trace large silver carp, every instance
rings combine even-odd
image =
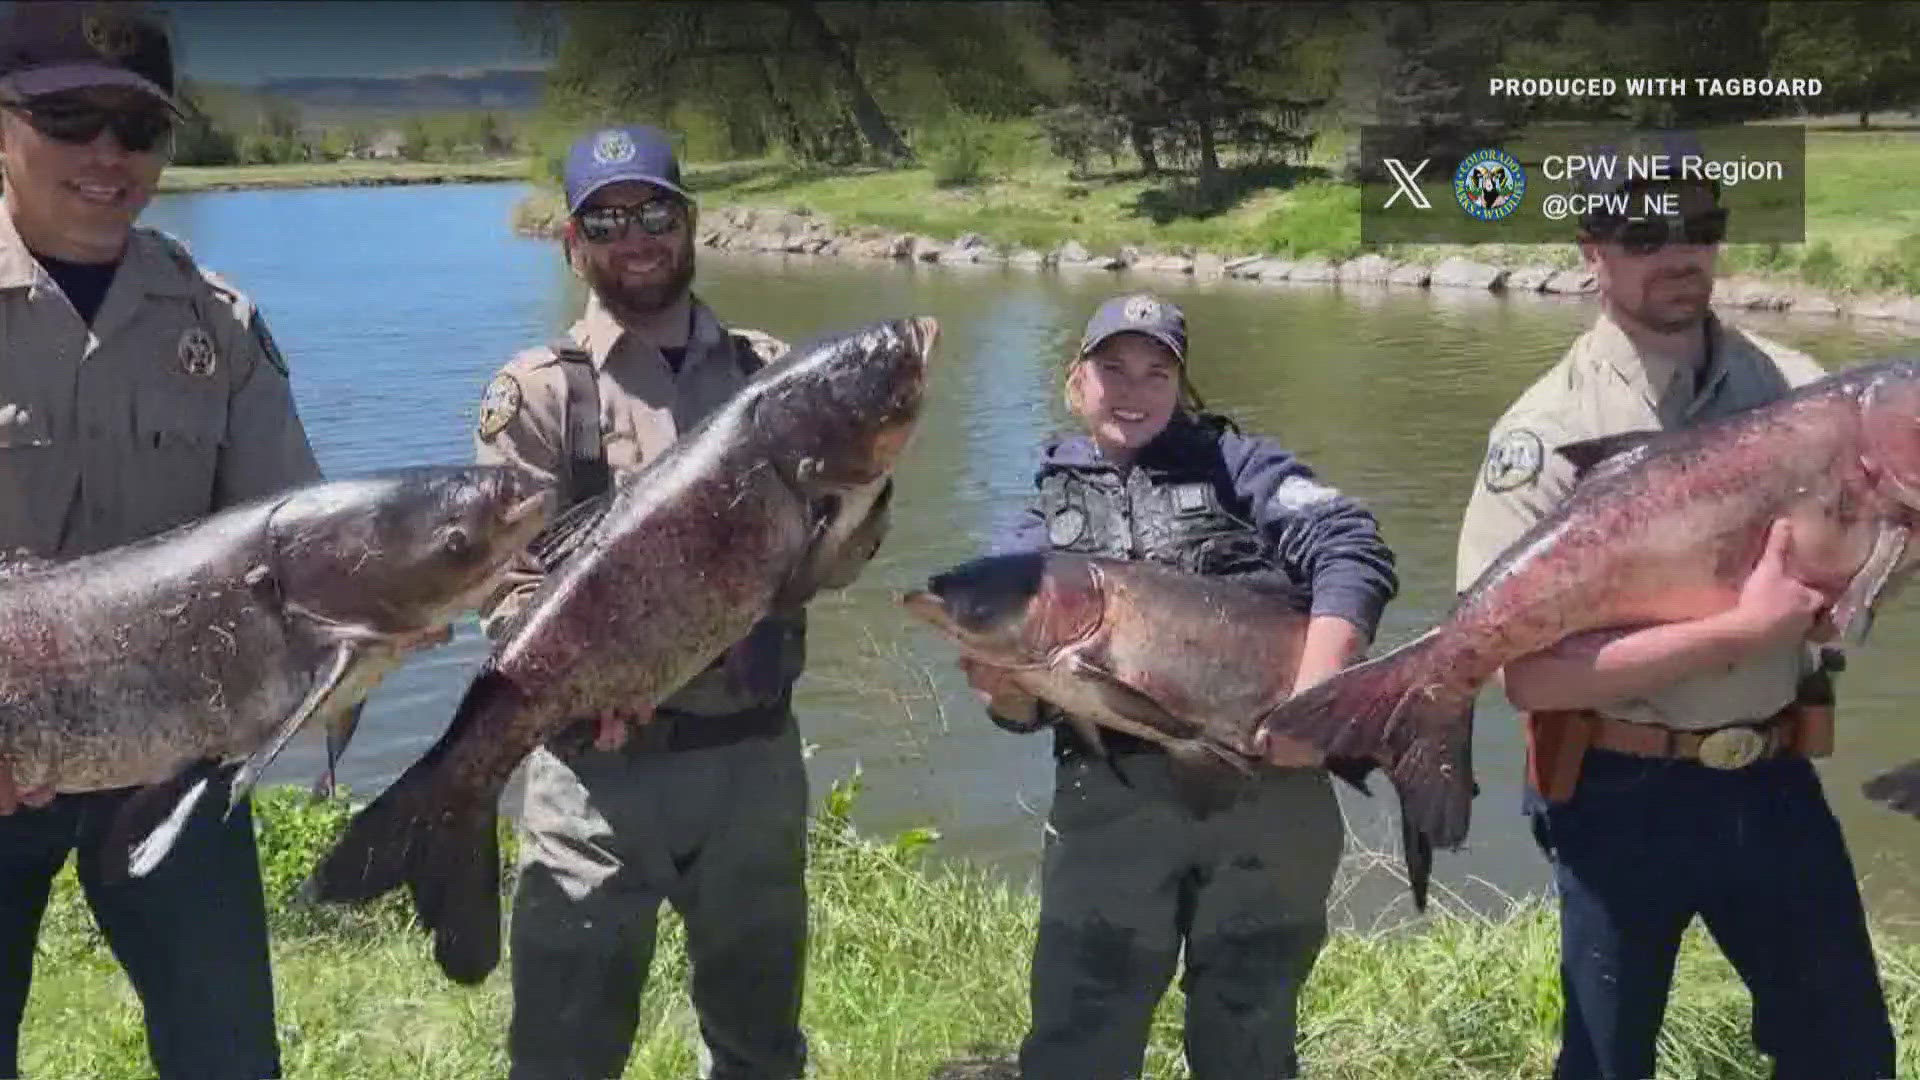
[[[1583,472],[1567,498],[1503,552],[1459,599],[1439,627],[1377,659],[1357,665],[1281,704],[1263,721],[1266,730],[1311,742],[1332,757],[1369,758],[1388,772],[1413,831],[1437,844],[1456,847],[1467,834],[1472,787],[1470,747],[1474,700],[1482,685],[1507,664],[1585,632],[1691,620],[1731,609],[1764,550],[1775,519],[1788,520],[1787,573],[1835,597],[1830,620],[1854,642],[1864,639],[1875,603],[1910,572],[1920,551],[1910,542],[1920,510],[1920,362],[1888,360],[1832,375],[1771,403],[1692,428],[1606,437],[1559,448]],[[1920,770],[1889,780],[1876,790],[1891,802],[1909,785],[1920,793]]]
[[[540,548],[558,563],[493,650],[439,741],[355,819],[312,876],[308,891],[321,900],[361,902],[408,884],[420,924],[435,936],[436,959],[450,979],[479,982],[498,962],[500,943],[499,860],[495,812],[500,792],[521,759],[580,717],[643,716],[718,659],[766,615],[802,603],[844,566],[876,548],[891,470],[916,426],[924,397],[927,363],[938,325],[929,317],[886,321],[794,351],[761,371],[717,412],[606,496],[569,511]]]
[[[548,495],[503,467],[416,468],[306,486],[234,507],[144,540],[67,561],[18,560],[0,567],[0,749],[18,787],[73,792],[151,785],[125,802],[114,827],[128,848],[110,845],[108,875],[143,874],[156,864],[215,774],[239,762],[230,798],[242,797],[291,736],[312,718],[328,725],[330,760],[343,748],[363,698],[409,648],[440,639],[452,618],[476,605],[546,519]]]

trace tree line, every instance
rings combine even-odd
[[[1241,0],[751,0],[723,5],[677,0],[636,4],[522,0],[522,25],[552,56],[545,116],[552,122],[641,115],[672,126],[691,157],[715,159],[781,154],[810,166],[898,165],[961,139],[969,122],[1032,118],[1049,147],[1083,174],[1101,159],[1152,174],[1169,167],[1192,170],[1204,186],[1232,160],[1290,160],[1311,143],[1316,128],[1377,123],[1437,129],[1474,123],[1511,125],[1540,120],[1618,120],[1655,124],[1731,122],[1816,112],[1869,116],[1920,101],[1920,4],[1801,0],[1747,3],[1556,0],[1247,3]],[[1490,77],[1585,75],[1818,77],[1826,88],[1818,100],[1705,97],[1526,100],[1490,96]]]
[[[185,79],[179,92],[189,116],[175,127],[173,162],[183,165],[243,165],[327,161],[355,158],[392,158],[402,160],[439,161],[506,156],[525,152],[529,143],[524,119],[494,111],[476,110],[427,113],[384,121],[367,119],[311,124],[297,103],[269,95],[214,94]]]

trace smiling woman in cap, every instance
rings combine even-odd
[[[1298,995],[1326,936],[1326,901],[1344,839],[1331,785],[1309,748],[1276,745],[1268,752],[1279,768],[1262,772],[1230,807],[1200,819],[1176,794],[1168,755],[1155,744],[1102,731],[1108,761],[1094,761],[1054,710],[1022,697],[1003,670],[962,662],[996,724],[1016,732],[1054,725],[1057,775],[1042,875],[1042,909],[1032,968],[1032,1026],[1019,1057],[1023,1076],[1113,1080],[1140,1075],[1151,1016],[1184,950],[1188,1062],[1197,1080],[1298,1076],[1295,1012]],[[1158,562],[1192,572],[1311,594],[1312,617],[1296,683],[1301,687],[1336,671],[1364,648],[1397,584],[1392,557],[1369,513],[1271,440],[1243,434],[1225,417],[1204,412],[1190,382],[1187,324],[1182,309],[1161,297],[1137,292],[1108,299],[1092,315],[1068,366],[1064,397],[1086,432],[1046,443],[1032,501],[993,545],[995,553],[1053,550]]]

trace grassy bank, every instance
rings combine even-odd
[[[267,188],[526,181],[529,165],[524,157],[466,162],[429,162],[364,160],[245,166],[171,166],[164,171],[158,188],[162,193]]]
[[[1036,913],[1033,897],[967,867],[931,860],[925,833],[882,841],[856,836],[849,823],[852,789],[836,788],[815,822],[811,880],[814,926],[805,1019],[819,1077],[922,1080],[944,1059],[1013,1047],[1026,1020],[1025,973]],[[1529,901],[1496,918],[1449,914],[1397,932],[1335,934],[1309,985],[1302,1018],[1309,1075],[1356,1080],[1512,1078],[1544,1075],[1549,1070],[1558,1006],[1555,921],[1550,910]],[[264,795],[260,814],[263,858],[273,910],[280,1035],[289,1078],[477,1077],[502,1075],[509,997],[504,970],[477,989],[461,989],[438,976],[424,938],[410,930],[397,902],[364,913],[303,909],[285,900],[344,817],[342,805],[307,806],[304,796],[284,789]],[[50,909],[23,1037],[28,1076],[107,1079],[148,1075],[135,999],[87,919],[68,871]],[[1747,1002],[1730,971],[1697,928],[1686,943],[1665,1036],[1662,1076],[1717,1080],[1767,1075],[1746,1040]],[[684,994],[685,952],[677,921],[668,916],[628,1077],[692,1076],[694,1022]],[[1920,946],[1883,938],[1882,968],[1903,1040],[1902,1075],[1920,1075]],[[1157,1015],[1149,1076],[1181,1077],[1177,989]]]
[[[707,165],[692,169],[690,179],[708,209],[737,205],[808,210],[848,229],[863,227],[949,240],[974,232],[1001,246],[1050,250],[1072,239],[1098,254],[1129,245],[1149,250],[1341,260],[1372,250],[1399,260],[1434,263],[1452,254],[1508,267],[1531,264],[1573,266],[1576,256],[1570,245],[1366,246],[1360,240],[1360,192],[1333,179],[1332,166],[1344,150],[1343,140],[1326,139],[1307,165],[1230,168],[1225,193],[1203,200],[1189,177],[1176,174],[1152,178],[1120,171],[1077,180],[1020,125],[1007,125],[984,137],[973,160],[957,168],[950,156],[930,155],[927,167],[904,170],[811,170],[772,160]],[[1920,205],[1906,179],[1920,169],[1920,131],[1905,129],[1861,131],[1821,126],[1809,130],[1806,243],[1794,245],[1730,245],[1723,255],[1723,273],[1798,281],[1837,293],[1920,292]],[[516,214],[516,227],[538,232],[558,219],[558,200],[542,191]],[[974,175],[963,182],[951,181],[956,172]]]

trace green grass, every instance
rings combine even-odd
[[[898,170],[811,170],[773,159],[694,166],[688,176],[709,212],[724,206],[804,207],[846,229],[870,228],[949,240],[974,232],[1003,247],[1047,250],[1075,239],[1097,254],[1130,245],[1145,249],[1343,259],[1370,249],[1360,242],[1358,190],[1331,178],[1344,143],[1338,132],[1325,137],[1305,166],[1231,166],[1221,191],[1202,197],[1189,176],[1110,172],[1077,179],[1031,137],[1022,142],[1012,124],[936,140],[928,156],[932,166]],[[1920,200],[1914,199],[1908,178],[1920,172],[1920,129],[1858,131],[1840,124],[1809,129],[1805,244],[1729,245],[1723,253],[1722,272],[1800,281],[1838,292],[1920,292]],[[1504,265],[1574,266],[1578,258],[1571,245],[1391,245],[1377,249],[1393,258],[1430,264],[1453,255]],[[536,230],[557,220],[558,200],[542,191],[516,211],[515,226]]]
[[[458,162],[425,162],[368,160],[239,166],[171,166],[163,172],[158,189],[163,193],[256,188],[408,183],[458,183],[493,181],[525,181],[529,162],[524,158]]]
[[[933,860],[933,834],[915,831],[886,841],[859,836],[849,822],[856,786],[838,785],[815,820],[810,871],[813,924],[805,1016],[817,1077],[924,1080],[939,1061],[976,1052],[1004,1052],[1017,1045],[1027,1017],[1026,972],[1037,910],[1033,896],[964,864]],[[1533,1078],[1549,1071],[1558,1012],[1556,918],[1541,901],[1522,901],[1495,917],[1470,915],[1443,899],[1447,912],[1411,927],[1335,934],[1308,985],[1301,1014],[1308,1075],[1355,1080]],[[280,1035],[289,1078],[464,1078],[505,1074],[503,1043],[510,1001],[504,969],[475,990],[445,982],[397,901],[363,912],[305,911],[285,899],[345,817],[343,804],[308,806],[304,795],[283,789],[262,795],[259,816],[273,927]],[[109,1080],[149,1075],[137,1003],[81,908],[70,871],[63,873],[48,917],[23,1036],[28,1076]],[[1767,1075],[1746,1037],[1748,1000],[1727,966],[1697,927],[1686,941],[1663,1039],[1662,1077],[1730,1080]],[[694,1073],[694,1022],[684,992],[687,962],[678,921],[668,914],[627,1077],[681,1078]],[[1920,946],[1881,935],[1881,965],[1902,1043],[1901,1075],[1920,1075]],[[1174,987],[1156,1017],[1148,1075],[1184,1077],[1179,1054],[1180,994]],[[1348,874],[1379,872],[1373,858],[1359,858]]]

